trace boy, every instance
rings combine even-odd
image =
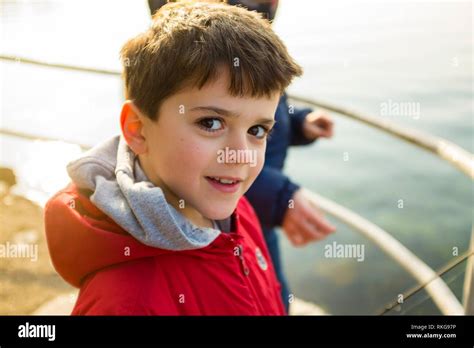
[[[279,98],[292,79],[302,73],[268,23],[257,15],[244,9],[219,3],[169,3],[158,11],[149,30],[126,43],[122,50],[126,95],[120,119],[122,134],[92,149],[67,166],[72,183],[49,201],[44,212],[48,245],[54,266],[65,280],[81,289],[73,314],[82,315],[283,315],[285,310],[279,294],[280,290],[255,212],[243,196],[262,169],[267,136],[274,124],[274,116]]]
[[[272,135],[267,142],[265,157],[265,165],[257,178],[245,195],[257,214],[262,228],[264,237],[281,289],[282,300],[288,313],[292,296],[284,273],[280,255],[279,238],[275,227],[281,227],[290,241],[294,246],[303,246],[310,242],[320,240],[329,234],[335,231],[335,227],[330,224],[319,210],[312,206],[298,184],[294,182],[282,171],[289,146],[309,144],[319,138],[331,138],[333,133],[333,121],[321,110],[313,111],[308,108],[301,109],[288,105],[287,94],[282,94],[275,115],[275,125],[272,130]],[[278,0],[227,0],[228,4],[240,6],[259,13],[273,23],[278,7]],[[152,15],[169,1],[165,0],[149,0],[148,5]],[[289,210],[289,202],[294,202]]]

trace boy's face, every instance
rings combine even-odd
[[[164,100],[160,108],[157,122],[140,116],[144,123],[141,132],[144,139],[139,155],[140,162],[149,179],[164,190],[167,200],[187,217],[196,222],[201,217],[209,219],[224,219],[231,215],[239,200],[249,188],[260,172],[263,166],[268,131],[274,126],[274,116],[280,95],[277,91],[270,97],[252,98],[248,97],[242,98],[231,96],[228,92],[228,73],[224,70],[219,70],[218,79],[205,85],[202,89],[190,88],[181,91]]]

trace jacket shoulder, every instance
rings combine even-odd
[[[90,195],[93,192],[77,187],[74,183],[70,183],[51,197],[47,202],[45,206],[45,215],[48,216],[48,213],[55,213],[58,209],[62,212],[66,209],[70,210],[71,208],[77,211],[83,215],[88,215],[92,217],[104,217],[105,214],[96,207],[89,199]]]

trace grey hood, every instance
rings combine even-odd
[[[185,250],[202,248],[213,242],[221,232],[217,229],[211,228],[203,228],[195,226],[166,201],[162,188],[153,185],[148,179],[139,164],[138,158],[129,147],[122,136],[116,136],[111,139],[87,151],[67,165],[67,170],[71,179],[80,188],[94,191],[90,198],[91,202],[112,219],[125,230],[142,243],[154,247],[170,250]]]

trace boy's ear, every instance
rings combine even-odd
[[[126,100],[123,105],[121,113],[120,122],[122,133],[129,147],[133,150],[135,154],[142,154],[147,151],[146,140],[144,136],[144,119],[141,113],[134,103],[130,100]]]

